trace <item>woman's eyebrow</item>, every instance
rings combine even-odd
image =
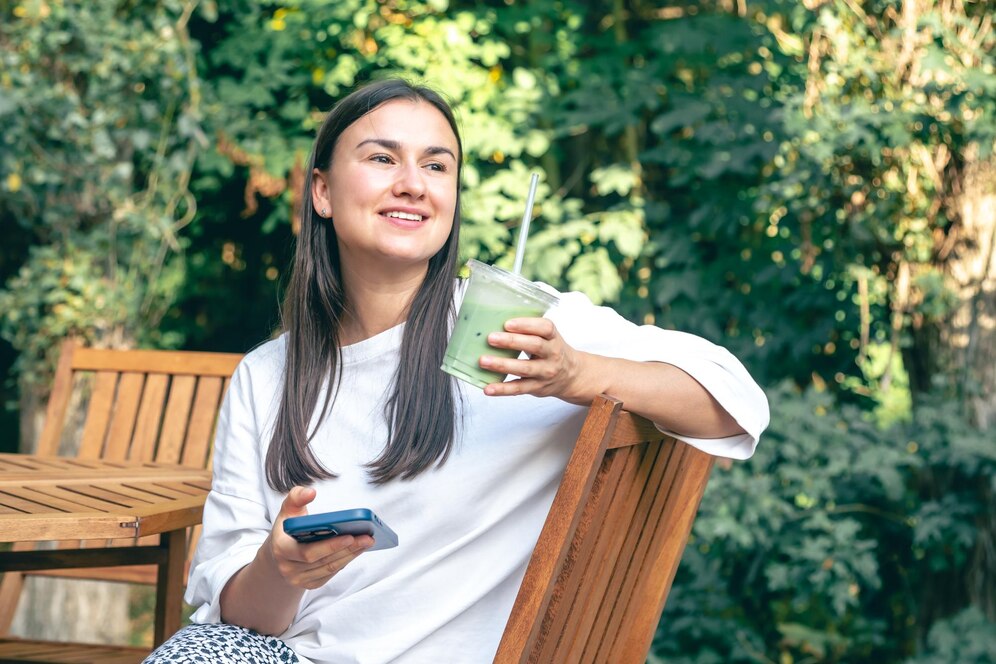
[[[356,147],[357,149],[367,144],[375,144],[389,150],[397,151],[401,151],[401,144],[397,141],[389,139],[373,138],[362,140]],[[424,151],[425,154],[432,155],[447,154],[456,161],[456,157],[452,150],[446,147],[440,146],[429,146]]]

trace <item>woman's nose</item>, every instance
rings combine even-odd
[[[393,193],[398,196],[408,195],[415,198],[419,198],[423,196],[426,190],[426,184],[424,178],[424,174],[418,164],[405,162],[401,166],[398,172],[398,176],[396,180]]]

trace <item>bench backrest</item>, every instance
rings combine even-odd
[[[622,403],[602,396],[593,403],[531,559],[494,661],[503,664],[534,662],[542,664],[600,662],[644,664],[711,470],[713,457],[661,433],[649,421],[622,410]]]
[[[232,374],[242,354],[181,351],[105,350],[79,347],[70,341],[63,344],[37,452],[54,455],[59,453],[74,390],[82,380],[92,380],[81,435],[76,453],[79,457],[164,462],[204,468],[210,464],[212,438],[219,408]]]

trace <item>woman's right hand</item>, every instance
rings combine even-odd
[[[308,543],[300,543],[284,532],[283,523],[287,518],[307,515],[306,506],[315,499],[316,493],[314,488],[297,486],[291,489],[283,502],[267,543],[264,547],[268,550],[271,561],[282,578],[291,586],[301,589],[315,589],[321,587],[353,560],[374,543],[373,537],[366,535],[357,536],[342,535]]]

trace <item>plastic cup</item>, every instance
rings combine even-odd
[[[512,358],[519,356],[520,351],[496,348],[489,345],[486,339],[491,332],[503,331],[506,320],[522,317],[541,317],[558,301],[557,297],[541,289],[526,279],[514,273],[471,259],[468,263],[471,271],[469,281],[443,361],[442,370],[474,386],[482,388],[489,384],[504,381],[507,375],[483,369],[479,364],[480,357],[484,355]]]

